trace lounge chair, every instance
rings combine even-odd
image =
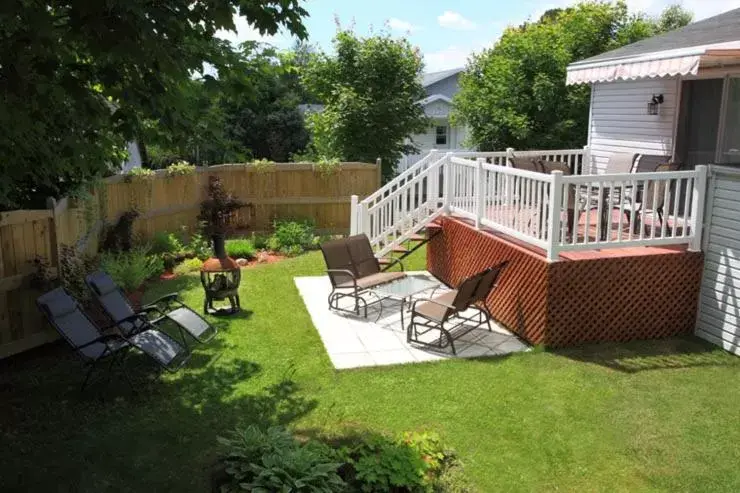
[[[161,368],[174,373],[190,359],[190,352],[165,333],[158,330],[144,320],[140,321],[143,328],[134,334],[126,335],[122,332],[112,331],[104,335],[82,309],[73,297],[60,287],[44,294],[37,299],[37,305],[49,322],[72,347],[89,368],[81,387],[81,392],[85,389],[94,370],[102,360],[110,360],[108,367],[109,375],[117,364],[123,364],[126,354],[131,347],[135,347],[155,361]],[[130,386],[131,381],[123,368],[123,372]],[[141,315],[134,315],[137,319]]]
[[[380,264],[375,256],[367,236],[362,234],[343,239],[331,240],[320,245],[321,250],[327,267],[327,272],[333,288],[327,300],[331,309],[360,315],[360,305],[364,310],[364,316],[367,317],[367,302],[362,296],[368,289],[402,278],[406,275],[403,271],[397,272],[381,271]],[[340,307],[339,302],[346,297],[354,300],[354,309],[350,310]],[[403,268],[401,262],[395,261],[399,266]]]
[[[491,332],[490,315],[484,304],[487,296],[495,288],[498,278],[509,262],[504,262],[473,275],[464,280],[456,290],[450,291],[432,299],[415,301],[412,306],[412,317],[407,329],[407,341],[440,349],[450,346],[453,354],[457,354],[453,340],[485,324]],[[422,341],[419,337],[433,330],[441,331],[437,343]],[[477,315],[466,316],[462,313],[471,308],[476,310]]]
[[[188,334],[197,341],[203,343],[210,341],[217,333],[217,329],[210,324],[193,310],[181,302],[176,293],[169,294],[162,297],[136,311],[122,290],[118,287],[110,276],[102,271],[98,271],[87,276],[85,280],[88,286],[102,307],[113,322],[120,326],[125,335],[138,332],[142,327],[142,320],[147,320],[153,316],[151,323],[156,324],[166,320],[173,322],[178,328],[183,339],[183,343],[187,344],[184,332]]]

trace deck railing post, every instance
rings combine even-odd
[[[559,253],[561,210],[562,201],[563,177],[562,171],[556,170],[549,175],[550,179],[550,190],[547,214],[548,215],[547,230],[547,257],[548,261],[554,261],[558,259]]]
[[[590,147],[586,144],[583,148],[583,154],[581,167],[580,174],[588,174],[588,175],[592,174],[592,169],[591,154]]]
[[[454,179],[452,169],[452,164],[451,160],[452,154],[448,152],[445,156],[444,167],[444,176],[443,174],[444,182],[444,207],[447,214],[451,213],[452,202],[454,190]]]
[[[689,251],[701,251],[702,239],[702,230],[704,210],[704,204],[706,197],[707,165],[697,165],[695,168],[696,175],[692,192],[692,198],[690,228],[692,237],[689,246]]]
[[[485,198],[484,193],[486,188],[484,182],[484,172],[483,165],[486,159],[482,158],[476,158],[476,177],[474,185],[475,189],[476,205],[476,216],[475,225],[476,229],[480,229],[481,225],[481,221],[484,215]]]
[[[506,175],[505,187],[504,194],[505,196],[504,203],[507,207],[512,204],[513,182],[513,177],[509,175]],[[513,164],[511,160],[514,156],[514,148],[506,148],[506,167],[512,168]]]
[[[350,204],[351,204],[350,230],[350,235],[355,235],[359,233],[359,229],[358,204],[358,195],[352,195]]]

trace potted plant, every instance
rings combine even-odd
[[[212,239],[215,258],[226,258],[225,243],[225,235],[233,229],[236,211],[245,207],[251,207],[253,205],[240,200],[226,190],[219,176],[211,175],[209,179],[206,191],[208,197],[201,203],[200,212],[198,218],[203,226],[203,231]]]

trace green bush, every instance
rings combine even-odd
[[[100,266],[103,271],[107,272],[122,289],[127,292],[132,292],[137,290],[148,279],[154,276],[162,273],[164,268],[163,261],[160,255],[150,255],[148,249],[143,247],[134,248],[127,252],[105,252],[100,257]]]
[[[225,245],[227,255],[233,258],[242,258],[249,259],[255,256],[257,249],[253,241],[245,238],[240,238],[236,239],[232,239],[226,240]]]
[[[183,245],[177,234],[158,231],[154,235],[151,241],[150,253],[155,254],[175,254],[180,253],[183,249]]]
[[[173,272],[178,275],[182,275],[185,274],[199,271],[203,265],[203,261],[196,257],[194,258],[186,259],[181,263],[175,267]]]
[[[264,431],[252,425],[243,429],[238,429],[227,438],[219,438],[219,442],[226,450],[224,461],[229,482],[221,487],[222,492],[246,491],[265,492],[309,492],[322,493],[345,492],[347,486],[336,472],[341,464],[331,461],[332,452],[328,447],[317,443],[300,444],[285,428],[272,427]]]
[[[196,167],[188,162],[189,161],[181,160],[171,164],[167,167],[165,172],[167,177],[182,176],[193,175],[191,174],[195,173]]]
[[[297,254],[312,246],[314,235],[314,226],[312,222],[308,221],[278,220],[274,222],[274,232],[267,242],[267,246],[270,250],[277,251],[288,254]]]
[[[185,256],[195,257],[204,260],[210,258],[213,254],[212,241],[206,237],[202,233],[198,232],[197,233],[191,234],[187,240],[182,242],[183,246],[181,252]]]

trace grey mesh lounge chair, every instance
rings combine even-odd
[[[416,300],[412,306],[412,316],[411,321],[407,328],[407,341],[422,345],[442,349],[450,345],[453,354],[457,354],[453,340],[485,324],[491,332],[490,315],[484,304],[487,296],[494,289],[502,271],[508,264],[508,260],[471,276],[462,282],[458,289],[450,291],[430,300]],[[423,341],[419,337],[433,330],[441,331],[436,343]],[[462,313],[471,308],[476,310],[476,314],[464,317]]]
[[[206,320],[180,301],[176,293],[166,295],[143,307],[139,311],[135,311],[125,294],[115,283],[111,277],[102,271],[98,271],[87,276],[85,280],[90,289],[111,320],[119,326],[125,335],[138,332],[142,327],[142,321],[152,317],[151,323],[156,324],[166,319],[176,324],[183,338],[183,342],[187,344],[183,331],[187,333],[198,342],[204,343],[210,341],[217,333],[217,329],[210,324]]]
[[[36,304],[49,322],[72,347],[89,368],[81,387],[81,392],[85,389],[93,372],[101,361],[108,360],[108,378],[117,364],[122,364],[129,349],[135,347],[155,361],[162,368],[171,372],[179,370],[190,358],[190,352],[169,336],[143,321],[142,328],[138,333],[127,336],[120,333],[103,334],[82,309],[78,303],[61,287],[44,294],[37,299]],[[130,386],[130,380],[124,369],[123,373]]]
[[[331,240],[320,245],[321,250],[327,267],[327,271],[332,287],[328,300],[330,309],[352,313],[359,315],[361,305],[367,318],[367,302],[362,295],[370,288],[399,279],[405,276],[405,272],[394,272],[382,271],[366,235],[362,234],[343,239]],[[354,309],[350,310],[340,307],[339,302],[346,297],[354,300]]]

